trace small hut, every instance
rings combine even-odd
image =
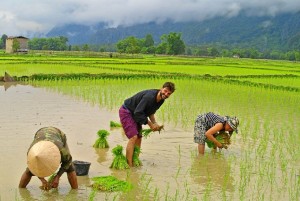
[[[25,37],[21,36],[13,37],[11,36],[6,39],[6,53],[23,52],[27,53],[28,51],[28,41],[29,39]]]

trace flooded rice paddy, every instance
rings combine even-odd
[[[125,171],[109,169],[113,159],[111,149],[119,144],[125,148],[128,140],[120,128],[110,129],[109,124],[110,120],[119,121],[117,107],[109,110],[68,95],[33,86],[14,83],[6,84],[0,84],[0,128],[1,132],[0,137],[1,142],[0,153],[0,200],[88,200],[91,194],[91,177],[112,175],[123,180],[127,180],[132,183],[134,187],[130,192],[122,193],[97,192],[93,200],[277,200],[296,200],[299,195],[300,180],[299,175],[299,155],[294,156],[295,161],[289,161],[285,164],[278,165],[276,161],[272,164],[270,157],[273,153],[266,153],[265,163],[258,164],[257,161],[264,160],[259,153],[265,149],[260,144],[249,147],[249,142],[245,142],[241,136],[235,136],[229,149],[218,153],[212,153],[209,149],[203,158],[197,157],[196,146],[193,142],[193,127],[183,128],[179,125],[174,126],[170,123],[165,123],[165,131],[159,134],[155,133],[148,138],[143,140],[140,158],[144,166]],[[61,178],[59,188],[48,191],[44,191],[39,188],[41,182],[34,176],[27,188],[22,190],[18,188],[19,179],[26,167],[26,153],[36,131],[43,126],[56,126],[66,133],[69,147],[74,160],[80,160],[92,162],[88,176],[78,176],[79,190],[71,190],[65,173]],[[97,138],[98,129],[106,129],[111,133],[108,137],[109,149],[96,149],[91,147]],[[300,129],[295,125],[296,131]],[[245,151],[247,147],[252,150]]]

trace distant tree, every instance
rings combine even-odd
[[[140,53],[140,52],[142,48],[142,40],[140,40],[133,36],[130,36],[122,40],[117,43],[117,51],[121,53],[128,53],[132,54],[136,53]]]
[[[286,59],[290,60],[291,61],[295,61],[296,59],[295,51],[290,51],[286,53]]]
[[[151,46],[147,48],[147,53],[150,54],[154,54],[156,51],[156,47],[155,46]]]
[[[295,57],[296,61],[300,61],[300,52],[299,51],[295,51]]]
[[[221,56],[226,57],[232,57],[233,56],[231,51],[230,51],[227,49],[222,49],[221,54]]]
[[[276,60],[280,59],[280,52],[278,51],[272,51],[270,54],[270,59],[275,59]]]
[[[195,50],[195,55],[200,56],[208,56],[209,55],[208,50],[207,48],[202,48],[200,47]]]
[[[125,53],[126,51],[127,44],[125,40],[122,40],[118,41],[116,45],[117,47],[117,51],[120,53]]]
[[[32,38],[28,43],[29,48],[33,50],[42,50],[42,47],[46,45],[46,38]]]
[[[63,51],[68,49],[68,44],[67,46],[68,40],[68,38],[63,36],[59,36],[58,38],[54,38],[56,39],[55,42],[55,50]]]
[[[233,56],[239,56],[240,57],[242,53],[240,49],[236,48],[235,47],[232,51]]]
[[[154,51],[158,54],[166,54],[167,50],[167,43],[165,42],[160,43],[156,48],[156,51]]]
[[[50,46],[49,48],[48,44],[46,44],[42,46],[42,50],[50,50]]]
[[[161,41],[166,44],[166,52],[164,53],[171,55],[175,55],[184,54],[185,52],[185,45],[182,39],[181,38],[181,33],[178,33],[172,32],[167,35],[165,34],[161,36]]]
[[[76,51],[80,51],[80,47],[78,45],[74,45],[72,48],[72,50]]]
[[[35,38],[31,39],[28,43],[29,48],[33,50],[50,50],[63,51],[68,49],[68,44],[67,46],[68,38],[67,38],[63,36],[59,36],[61,37],[45,38]]]
[[[142,47],[141,51],[139,52],[143,54],[148,54],[148,49],[146,47]]]
[[[186,53],[188,55],[192,55],[192,49],[191,48],[187,48]]]
[[[208,50],[208,54],[209,56],[213,56],[214,57],[219,56],[219,52],[217,48],[216,47],[212,47],[207,49]]]
[[[13,52],[17,52],[20,48],[20,43],[17,39],[13,39],[13,45],[12,46]]]
[[[88,44],[84,44],[82,47],[82,50],[85,51],[89,51],[90,49],[90,48]]]
[[[152,36],[151,34],[147,34],[145,38],[140,40],[141,49],[140,52],[146,54],[151,54],[155,53],[155,49],[156,49],[154,45],[154,41]]]
[[[147,34],[144,41],[144,47],[153,47],[154,46],[154,42],[153,38],[151,34]]]
[[[6,47],[6,39],[9,37],[5,34],[3,34],[0,41],[1,42],[0,45],[0,49],[5,49]]]

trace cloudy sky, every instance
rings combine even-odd
[[[217,16],[224,16],[229,17],[238,15],[240,13],[244,13],[261,16],[263,15],[274,16],[281,13],[294,12],[300,11],[300,0],[7,0],[0,3],[0,35],[5,34],[9,36],[18,35],[27,35],[30,33],[46,33],[56,26],[71,23],[90,25],[99,22],[106,22],[109,26],[114,27],[121,25],[130,25],[152,21],[161,22],[167,20],[171,20],[177,22],[195,20],[199,21]]]

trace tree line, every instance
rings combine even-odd
[[[223,46],[217,44],[213,44],[194,46],[186,46],[184,42],[181,38],[181,33],[171,32],[168,34],[164,34],[160,37],[161,41],[159,44],[155,44],[154,40],[151,34],[147,34],[144,39],[131,36],[119,41],[115,44],[98,45],[94,44],[72,45],[68,45],[68,38],[63,36],[48,38],[33,38],[29,40],[28,45],[30,50],[42,50],[65,51],[85,51],[108,52],[114,52],[130,54],[155,54],[178,55],[182,55],[212,57],[235,57],[242,58],[265,59],[300,61],[300,50],[295,49],[285,52],[277,50],[268,50],[260,51],[254,48],[242,48]],[[0,49],[5,49],[5,42],[7,37],[4,33],[0,40]]]

